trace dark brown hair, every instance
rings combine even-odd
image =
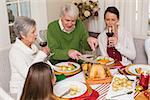
[[[52,72],[50,69],[49,65],[45,63],[41,62],[40,62],[33,64],[29,69],[29,70],[24,86],[22,94],[20,100],[53,100],[55,99],[52,99],[53,91],[52,81],[53,77]]]
[[[119,12],[117,8],[113,6],[108,7],[105,11],[104,15],[104,19],[105,19],[106,13],[109,12],[115,14],[119,20]]]

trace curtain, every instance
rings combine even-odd
[[[117,7],[120,13],[120,25],[124,27],[135,36],[137,37],[146,36],[148,31],[148,8],[149,0],[98,0],[100,9],[98,19],[90,19],[88,23],[88,30],[92,32],[101,32],[103,31],[105,27],[104,18],[104,12],[108,6],[113,6]]]

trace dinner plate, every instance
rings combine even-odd
[[[101,64],[111,65],[112,64],[115,62],[113,58],[104,56],[98,56],[96,59],[96,61],[100,63]]]
[[[134,95],[136,84],[136,76],[133,76],[127,75],[127,77],[135,81],[132,82],[131,88],[129,89],[126,87],[121,87],[123,88],[117,91],[114,91],[113,88],[113,82],[117,80],[115,80],[116,76],[118,78],[127,78],[123,75],[114,75],[113,79],[111,83],[108,91],[106,97],[106,99],[111,100],[111,99],[118,100],[134,100]],[[123,95],[115,97],[112,97],[120,94],[123,94],[129,92],[129,91],[133,91],[132,94]],[[123,84],[126,82],[122,83]]]
[[[150,65],[138,64],[134,64],[129,66],[126,68],[126,71],[130,71],[128,72],[134,75],[139,76],[140,75],[136,70],[136,69],[141,68],[142,72],[146,71],[146,72],[150,70]]]
[[[63,96],[62,98],[72,98],[80,96],[86,92],[87,90],[87,88],[85,84],[81,82],[77,81],[61,81],[57,83],[54,87],[53,91],[55,95],[59,97],[71,88],[73,87],[77,87],[78,88],[78,92],[76,94],[72,95],[69,93]]]
[[[55,65],[57,68],[56,67],[55,71],[63,73],[69,73],[77,71],[79,68],[80,70],[80,65],[78,63],[72,62],[60,62],[62,63],[58,63]],[[72,70],[61,70],[59,67],[64,66],[69,67],[67,68],[72,67],[69,65],[73,65],[75,68]]]

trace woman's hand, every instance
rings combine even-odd
[[[108,38],[109,46],[113,47],[114,46],[117,44],[118,39],[115,35],[114,37],[110,37]]]
[[[45,54],[49,55],[50,54],[50,50],[46,45],[45,47],[41,47],[41,49]]]
[[[79,51],[71,49],[71,50],[68,51],[68,56],[73,59],[79,60],[79,56],[82,55]]]

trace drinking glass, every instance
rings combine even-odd
[[[40,46],[43,47],[47,46],[47,38],[46,33],[47,35],[47,30],[40,30],[39,33],[39,37],[38,37],[40,42],[39,43]]]
[[[38,36],[38,41],[40,46],[42,47],[46,47],[47,45],[47,30],[40,30]],[[54,55],[54,53],[48,53],[50,54],[46,57],[45,61],[49,60],[52,55]]]
[[[107,38],[112,37],[113,37],[114,33],[112,31],[112,27],[108,27],[108,32],[105,34],[109,37]],[[109,45],[109,40],[108,42],[108,47],[113,47]]]

